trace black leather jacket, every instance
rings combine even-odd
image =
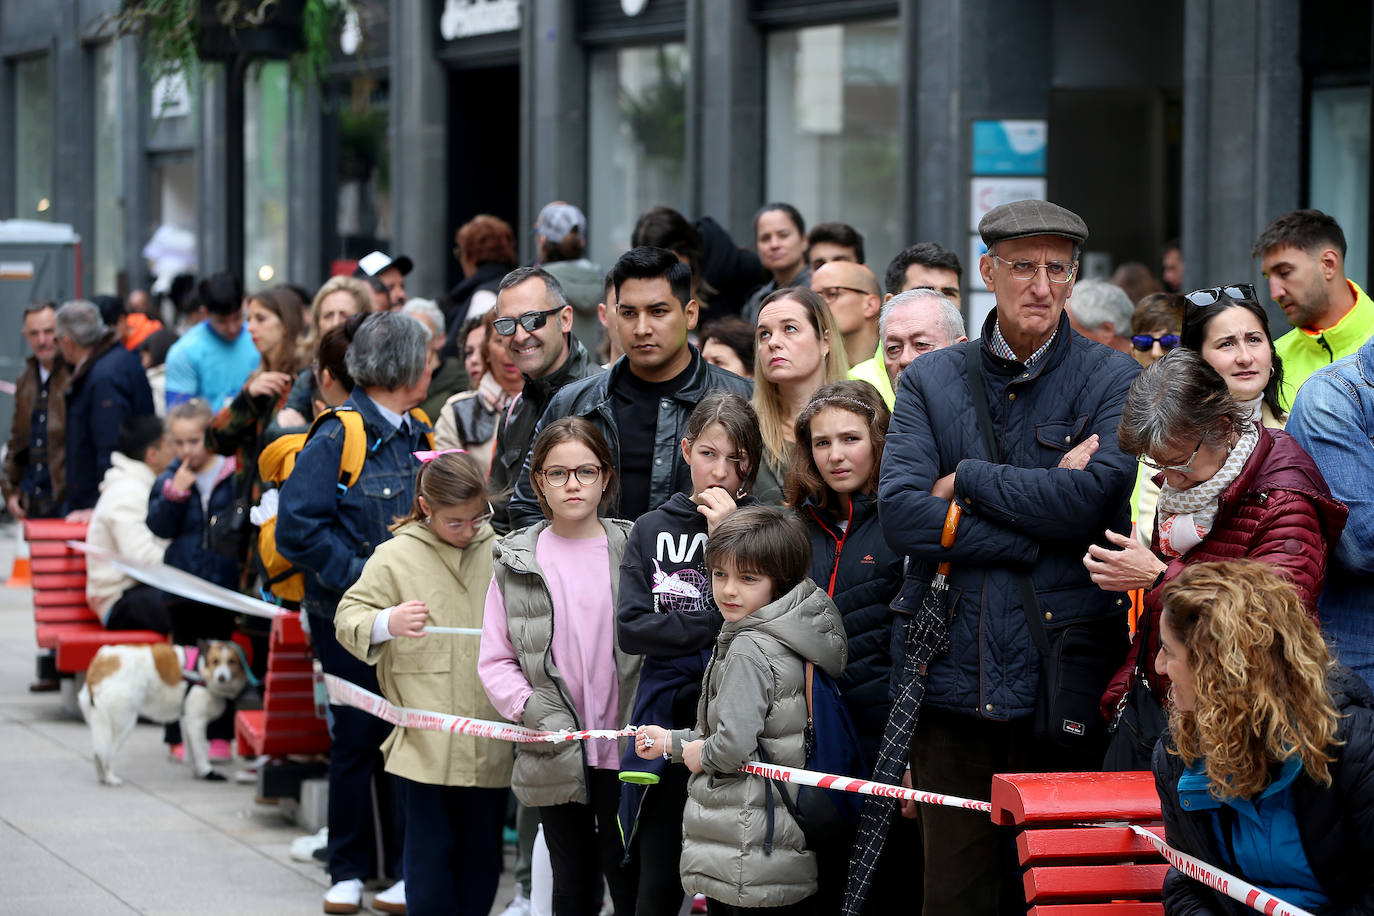
[[[512,403],[499,424],[489,479],[494,514],[492,522],[493,529],[500,535],[542,518],[536,500],[534,504],[534,518],[519,524],[512,524],[509,511],[511,492],[527,459],[537,425],[555,394],[567,385],[605,372],[578,340],[570,336],[570,349],[564,364],[550,375],[536,380],[526,377],[521,395]]]
[[[653,452],[654,466],[651,476],[649,505],[651,509],[661,507],[675,492],[691,490],[690,471],[682,458],[680,445],[691,413],[702,396],[715,388],[725,388],[749,399],[753,383],[730,372],[708,364],[690,343],[692,357],[690,381],[661,408]],[[531,442],[548,422],[569,416],[580,416],[590,421],[605,435],[618,469],[620,465],[620,448],[612,392],[618,381],[630,367],[623,356],[606,372],[565,387],[556,394],[530,437]],[[541,520],[543,516],[530,481],[527,452],[509,507],[511,528],[516,529]],[[618,501],[603,514],[619,518],[620,507]]]

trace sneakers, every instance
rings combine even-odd
[[[386,890],[378,893],[373,898],[372,907],[380,912],[405,916],[407,910],[405,894],[405,883],[402,879]]]
[[[210,762],[215,763],[226,763],[233,761],[233,752],[231,743],[225,739],[211,739],[208,744],[208,757]]]
[[[363,883],[360,879],[350,879],[334,883],[324,896],[323,911],[328,914],[356,914],[361,910]]]
[[[531,916],[532,910],[530,899],[527,897],[517,895],[511,902],[502,912],[499,916]]]
[[[328,828],[324,827],[319,830],[315,834],[299,837],[290,844],[290,856],[294,861],[305,862],[315,862],[314,851],[323,848],[327,845]]]

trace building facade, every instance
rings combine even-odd
[[[718,219],[742,246],[752,245],[752,215],[764,201],[789,200],[812,222],[843,220],[862,230],[876,271],[906,243],[934,239],[959,251],[976,294],[977,219],[1001,200],[1043,195],[1081,212],[1092,229],[1083,271],[1094,276],[1132,259],[1157,269],[1164,240],[1181,236],[1189,286],[1259,280],[1249,245],[1270,218],[1299,206],[1318,206],[1339,218],[1350,240],[1349,274],[1364,283],[1370,264],[1371,15],[1368,0],[1170,0],[1105,4],[1078,0],[557,0],[358,0],[338,36],[337,57],[318,86],[293,83],[283,62],[246,68],[239,132],[229,70],[209,63],[185,86],[148,84],[133,39],[110,40],[100,26],[118,0],[55,0],[0,8],[0,215],[70,222],[84,239],[83,284],[87,292],[125,291],[148,283],[144,248],[160,225],[190,230],[196,270],[238,269],[249,288],[289,280],[313,289],[335,265],[378,247],[415,258],[411,295],[439,295],[460,277],[452,252],[454,229],[480,211],[497,214],[515,225],[525,259],[534,257],[530,228],[542,205],[558,198],[580,205],[589,219],[590,257],[605,266],[625,248],[637,214],[655,203]],[[989,302],[973,294],[969,316],[976,320]],[[242,180],[229,150],[242,142]]]

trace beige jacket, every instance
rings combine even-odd
[[[371,638],[372,625],[379,612],[408,600],[422,600],[429,609],[429,625],[481,628],[486,591],[492,578],[492,529],[485,525],[466,549],[448,546],[423,523],[411,521],[398,528],[393,538],[378,545],[358,580],[344,593],[334,617],[339,642],[360,659],[377,666],[381,691],[392,703],[412,708],[489,720],[499,720],[477,676],[479,637],[430,634],[417,639],[400,637],[373,645]],[[436,785],[498,788],[510,785],[513,756],[511,745],[502,741],[397,727],[382,746],[387,771],[413,781]]]
[[[161,564],[170,540],[154,536],[147,526],[148,505],[156,475],[152,467],[115,451],[111,456],[111,466],[100,483],[100,495],[92,512],[86,539],[87,543],[107,549],[139,563]],[[104,623],[113,606],[126,590],[140,584],[117,567],[93,557],[87,557],[86,599]]]

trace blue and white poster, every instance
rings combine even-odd
[[[972,175],[1011,175],[1034,176],[1045,175],[1046,168],[1048,128],[1047,121],[1038,119],[1021,120],[975,120],[972,125]]]

